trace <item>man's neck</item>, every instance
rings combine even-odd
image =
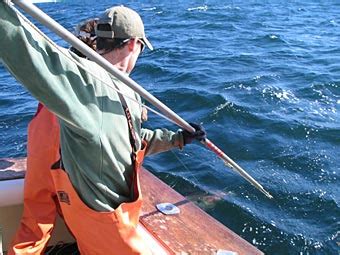
[[[115,50],[113,51],[112,51],[103,55],[102,56],[114,66],[119,70],[125,73],[127,73],[129,72],[128,68],[129,58],[129,54],[126,54],[126,52],[119,50]]]

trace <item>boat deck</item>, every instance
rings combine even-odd
[[[219,222],[210,216],[190,201],[172,189],[144,168],[141,172],[141,184],[144,202],[142,210],[143,210],[140,220],[141,225],[164,247],[172,254],[217,254],[222,255],[249,254],[254,255],[263,253]],[[0,159],[0,181],[11,179],[24,178],[26,162],[25,158],[20,159]],[[165,215],[156,208],[156,205],[162,203],[170,203],[176,206],[180,210],[179,214],[171,215]],[[2,223],[0,218],[0,228]]]

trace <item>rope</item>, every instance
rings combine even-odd
[[[5,4],[9,5],[10,6],[14,4],[10,1],[12,0],[3,0]]]

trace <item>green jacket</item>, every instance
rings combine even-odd
[[[98,211],[111,211],[121,203],[131,201],[130,182],[132,173],[131,148],[127,121],[117,92],[104,84],[98,79],[75,64],[72,60],[80,63],[107,83],[112,85],[116,84],[125,94],[140,101],[140,96],[116,79],[95,63],[79,57],[65,49],[56,47],[44,38],[25,22],[18,18],[17,14],[0,0],[0,57],[7,68],[27,89],[35,98],[41,102],[58,117],[60,123],[61,149],[65,168],[75,189],[84,202],[90,207]],[[133,125],[137,134],[138,145],[140,149],[141,139],[148,141],[147,155],[183,146],[183,138],[181,134],[172,132],[165,129],[158,129],[153,131],[141,128],[141,106],[126,97],[127,104],[132,115]]]

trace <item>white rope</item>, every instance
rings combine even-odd
[[[37,32],[53,46],[56,50],[82,69],[106,86],[112,89],[126,98],[137,104],[142,107],[144,107],[155,114],[171,122],[176,124],[176,122],[175,122],[166,116],[161,113],[138,101],[134,98],[130,96],[125,94],[118,89],[114,87],[113,86],[113,85],[103,80],[98,76],[89,70],[83,65],[80,63],[76,61],[71,57],[63,52],[57,44],[46,35],[30,21],[19,11],[14,7],[10,0],[5,1],[6,4],[9,4],[10,8],[12,8],[22,20],[22,21],[27,23],[30,26]],[[123,82],[124,86],[127,86],[124,84]]]
[[[10,6],[14,4],[10,1],[12,0],[3,0],[5,4],[9,5]]]

